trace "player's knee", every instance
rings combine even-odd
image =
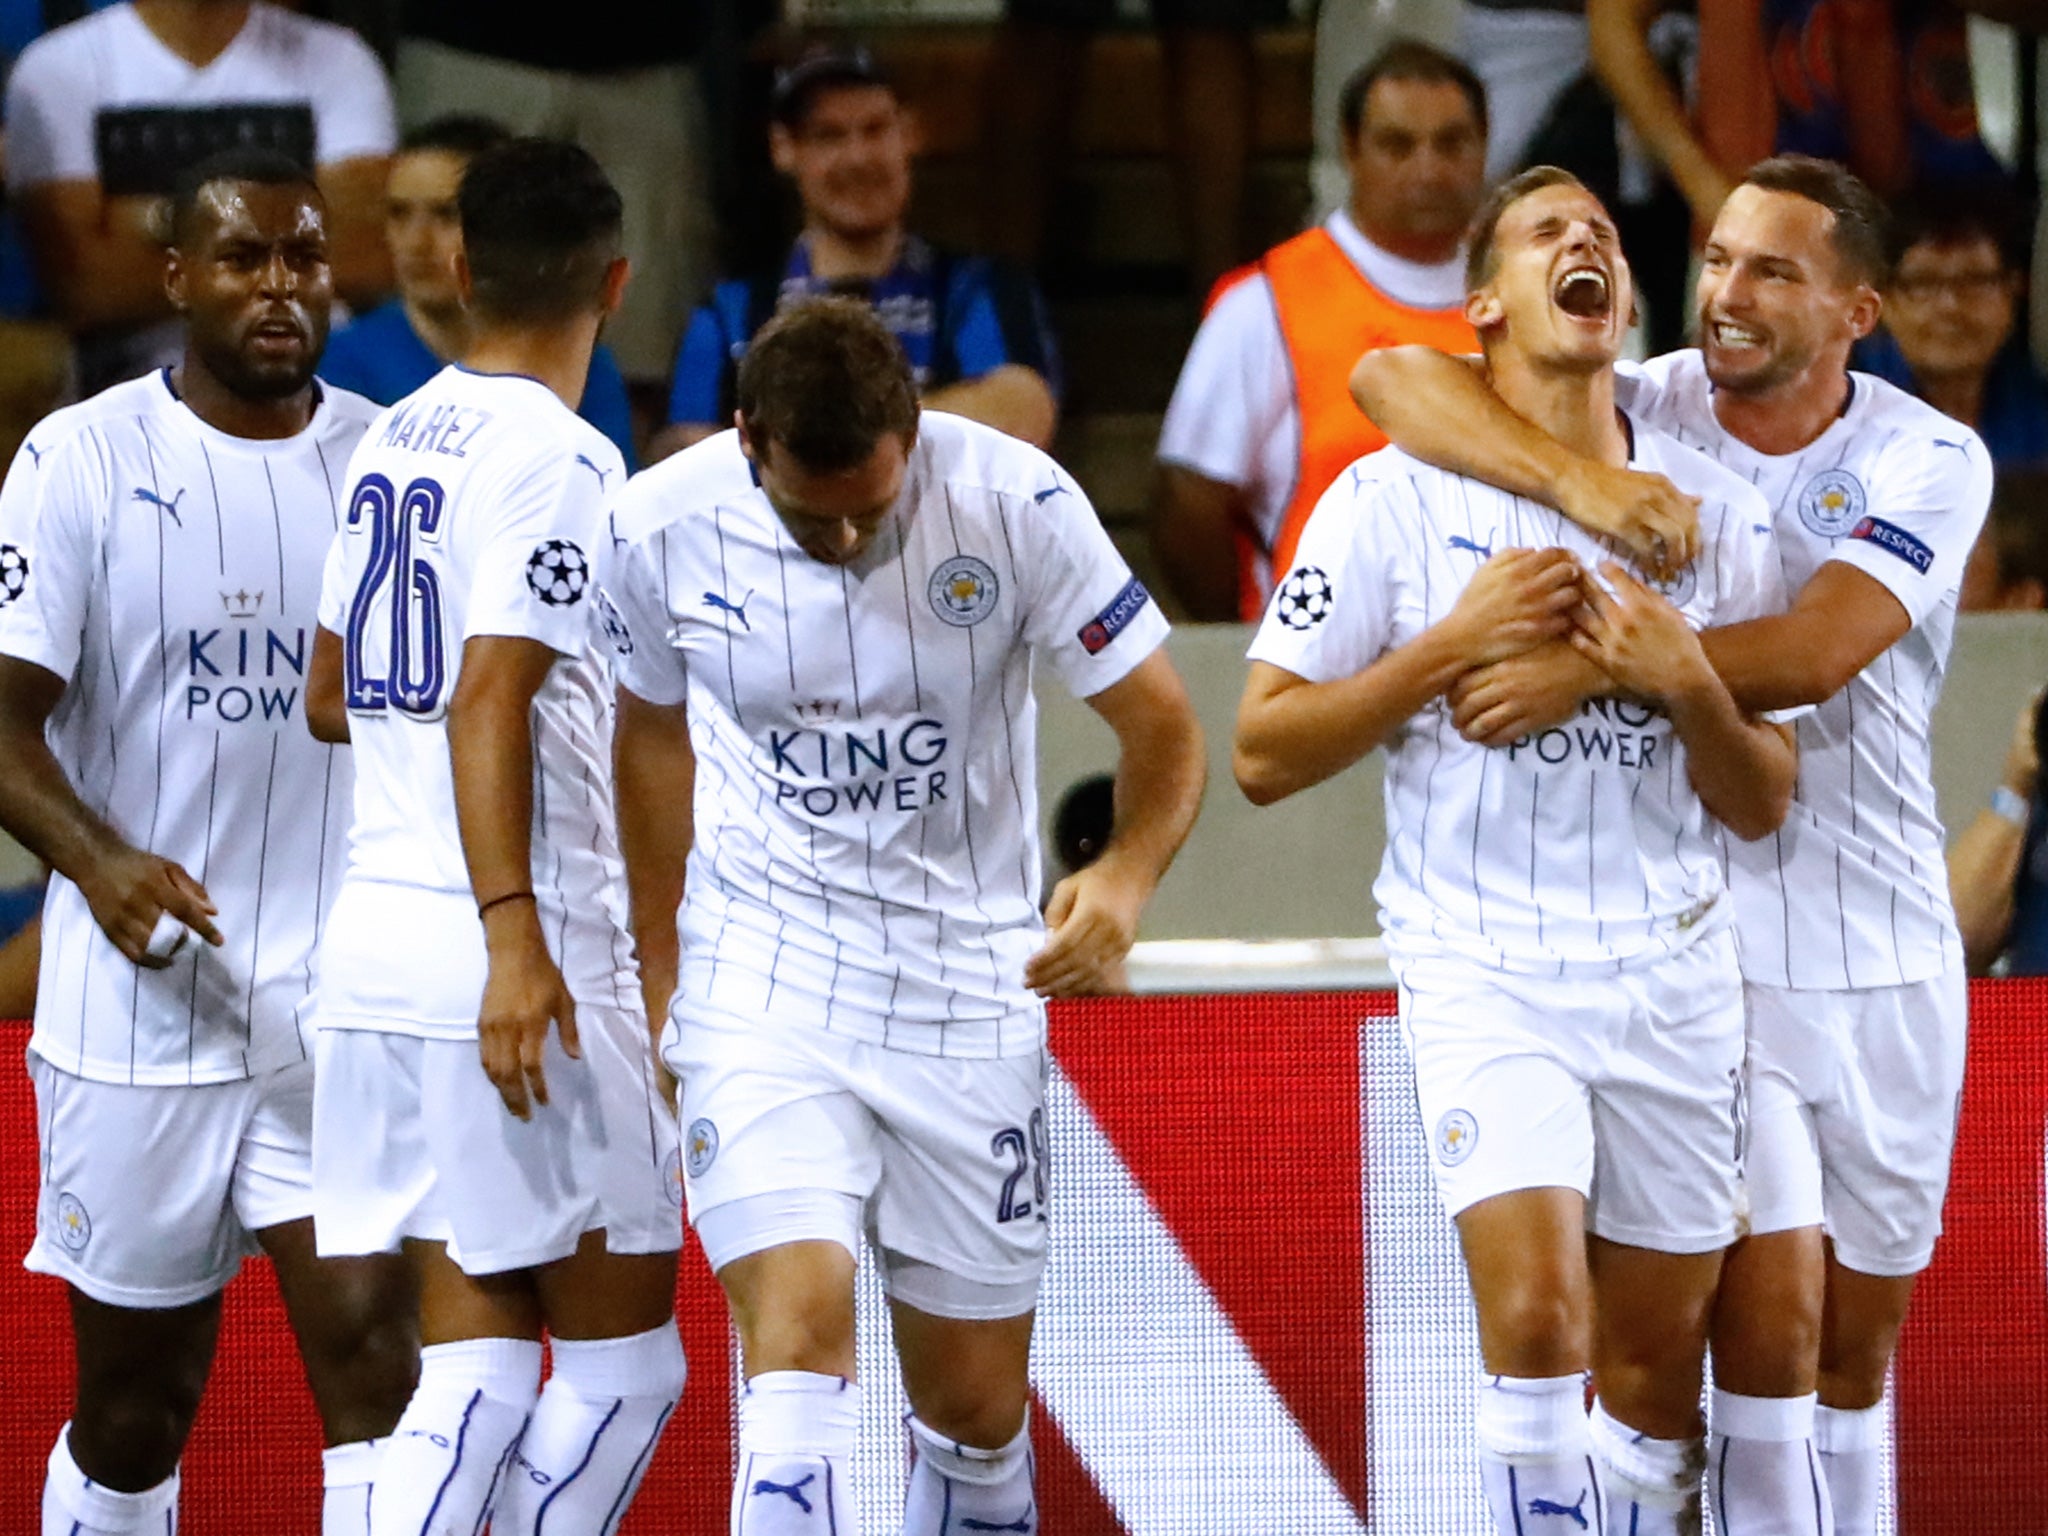
[[[85,1475],[116,1489],[134,1491],[157,1486],[176,1468],[196,1416],[205,1385],[204,1372],[169,1371],[149,1377],[129,1374],[118,1380],[81,1380],[72,1422],[71,1443],[74,1458]]]
[[[1561,1376],[1584,1368],[1590,1351],[1590,1321],[1586,1308],[1567,1286],[1546,1284],[1535,1278],[1491,1299],[1482,1320],[1490,1368],[1509,1375],[1535,1377]]]
[[[991,1373],[963,1373],[947,1381],[919,1383],[913,1404],[919,1420],[940,1436],[978,1449],[995,1449],[1008,1445],[1023,1427],[1027,1411],[1028,1389],[1023,1383],[1010,1384],[996,1381]]]
[[[854,1333],[851,1312],[834,1306],[784,1309],[757,1308],[741,1321],[743,1355],[750,1375],[770,1371],[801,1371],[827,1375],[849,1376],[854,1352]]]
[[[1812,1390],[1813,1369],[1821,1347],[1821,1308],[1818,1299],[1791,1292],[1717,1311],[1712,1330],[1712,1349],[1716,1382],[1729,1391],[1760,1397],[1786,1397]]]
[[[406,1407],[418,1377],[420,1347],[416,1311],[409,1298],[372,1291],[338,1306],[333,1313],[301,1327],[299,1345],[309,1383],[332,1444],[388,1434]]]
[[[1845,1410],[1857,1410],[1873,1407],[1881,1401],[1892,1352],[1881,1341],[1832,1339],[1824,1345],[1821,1353],[1818,1385],[1820,1401],[1830,1407]]]

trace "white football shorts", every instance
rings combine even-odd
[[[188,1086],[140,1086],[89,1081],[58,1069],[30,1050],[26,1060],[37,1100],[42,1167],[36,1235],[24,1263],[28,1269],[58,1277],[106,1305],[143,1309],[181,1307],[219,1292],[258,1246],[252,1234],[312,1215],[311,1138],[313,1105],[312,1064],[303,1062],[247,1080]]]
[[[1718,1251],[1735,1238],[1744,1009],[1732,934],[1723,930],[1649,966],[1599,977],[1533,978],[1441,957],[1412,960],[1400,966],[1400,1020],[1416,1074],[1418,1100],[1440,1194],[1452,1217],[1482,1200],[1524,1189],[1563,1186],[1586,1196],[1588,1229],[1616,1243],[1676,1254]]]
[[[1033,1310],[1046,1263],[1048,1146],[1045,1107],[1049,1058],[1043,1050],[1003,1058],[944,1058],[887,1049],[804,1025],[747,1019],[679,1000],[663,1042],[663,1057],[680,1081],[687,1202],[713,1271],[749,1254],[795,1240],[835,1240],[855,1252],[863,1228],[889,1294],[921,1310],[952,1317],[1008,1317]]]
[[[1840,1262],[1857,1272],[1886,1277],[1912,1276],[1928,1265],[1939,1233],[1961,1096],[1967,1036],[1967,981],[1960,963],[1937,978],[1900,986],[1841,991],[1791,990],[1752,983],[1746,987],[1749,1016],[1749,1124],[1744,1151],[1744,1175],[1755,1233],[1824,1225]]]
[[[317,1034],[313,1166],[317,1244],[322,1255],[389,1253],[407,1238],[442,1241],[465,1273],[483,1275],[536,1266],[571,1255],[584,1233],[603,1228],[611,1253],[675,1252],[681,1241],[680,1153],[673,1114],[660,1095],[649,1044],[637,1011],[583,1005],[576,1012],[582,1059],[570,1059],[551,1029],[543,1061],[550,1102],[522,1122],[510,1114],[481,1066],[477,1043],[327,1026]]]

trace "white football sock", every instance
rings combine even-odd
[[[473,1536],[484,1527],[500,1479],[535,1403],[539,1386],[541,1347],[537,1341],[489,1337],[431,1346],[422,1349],[419,1382],[400,1422],[385,1442],[371,1501],[372,1536]]]
[[[1882,1477],[1882,1448],[1885,1431],[1884,1407],[1880,1404],[1860,1411],[1818,1406],[1815,1417],[1814,1442],[1833,1508],[1835,1536],[1876,1536]]]
[[[543,1529],[569,1536],[610,1536],[622,1521],[684,1388],[685,1362],[677,1326],[673,1320],[639,1335],[603,1340],[551,1340],[551,1371],[506,1477],[493,1520],[494,1536],[528,1536]]]
[[[1785,1398],[1753,1397],[1715,1389],[1711,1401],[1707,1486],[1718,1529],[1746,1536],[1833,1536],[1835,1529],[1826,1487],[1812,1440],[1816,1395]]]
[[[861,1395],[859,1386],[840,1377],[807,1372],[765,1372],[748,1381],[739,1409],[738,1464],[730,1536],[858,1536],[858,1513],[845,1477],[857,1441]]]
[[[1034,1470],[1027,1411],[1025,1424],[1008,1444],[996,1450],[973,1448],[941,1436],[912,1415],[905,1416],[915,1453],[905,1500],[902,1536],[958,1536],[964,1532],[1014,1533],[1018,1536],[1035,1536],[1039,1528],[1033,1488]]]
[[[1705,1446],[1703,1438],[1664,1440],[1649,1437],[1615,1420],[1596,1399],[1590,1418],[1591,1436],[1607,1499],[1607,1529],[1610,1536],[1697,1536],[1702,1527],[1701,1488]]]
[[[323,1451],[323,1494],[321,1536],[368,1536],[370,1529],[370,1501],[384,1441],[370,1440],[329,1447]]]
[[[49,1458],[42,1508],[42,1536],[175,1536],[180,1478],[178,1469],[155,1487],[135,1493],[122,1493],[95,1483],[76,1466],[68,1445],[70,1422],[61,1428]]]
[[[1563,1516],[1574,1530],[1599,1531],[1604,1500],[1589,1436],[1585,1408],[1585,1378],[1581,1373],[1551,1378],[1517,1378],[1483,1374],[1479,1388],[1477,1425],[1483,1485],[1499,1536],[1516,1536],[1527,1529],[1523,1516]]]

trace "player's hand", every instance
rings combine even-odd
[[[1599,573],[1611,586],[1611,591],[1591,579],[1584,584],[1584,602],[1576,614],[1571,642],[1580,654],[1600,667],[1618,688],[1641,697],[1665,702],[1716,680],[1695,632],[1670,602],[1615,562],[1603,562]]]
[[[217,948],[225,941],[212,920],[219,911],[203,886],[176,863],[139,849],[123,847],[100,856],[77,882],[94,917],[111,942],[130,960],[142,968],[161,969],[172,963],[172,953],[149,954],[150,941],[160,919],[165,913]]]
[[[1454,726],[1466,740],[1487,747],[1503,747],[1561,724],[1577,714],[1585,700],[1611,691],[1613,683],[1597,664],[1561,639],[1464,674],[1446,695]]]
[[[526,899],[494,907],[483,917],[490,962],[478,1023],[480,1062],[511,1114],[522,1120],[531,1119],[532,1105],[549,1103],[543,1063],[549,1024],[558,1026],[563,1049],[571,1059],[581,1059],[574,1004],[559,969],[546,949],[532,901]]]
[[[1045,913],[1049,933],[1046,945],[1027,962],[1023,978],[1033,990],[1043,997],[1076,997],[1128,991],[1123,965],[1135,937],[1139,918],[1152,885],[1120,869],[1113,851],[1055,885]]]
[[[1591,532],[1612,537],[1629,549],[1649,572],[1668,580],[1698,555],[1698,498],[1685,494],[1662,475],[1583,460],[1558,488],[1560,508],[1574,523]]]
[[[1522,653],[1570,631],[1572,611],[1579,605],[1582,568],[1568,550],[1505,549],[1484,562],[1442,623],[1455,629],[1455,641],[1468,667],[1482,667]]]

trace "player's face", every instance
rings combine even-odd
[[[910,116],[889,88],[871,85],[849,85],[819,89],[801,125],[773,129],[771,148],[776,166],[794,181],[808,221],[847,239],[873,238],[901,225],[910,203],[914,132]]]
[[[2008,269],[1994,240],[1980,237],[1950,244],[1918,243],[1905,250],[1885,297],[1886,324],[1918,378],[1980,375],[1988,369],[2012,333],[2019,287],[2019,276]]]
[[[1358,134],[1345,145],[1355,215],[1369,236],[1397,250],[1418,242],[1454,244],[1472,218],[1484,190],[1485,136],[1463,90],[1451,82],[1381,79],[1368,92]]]
[[[866,461],[848,470],[821,474],[806,470],[784,447],[753,445],[742,431],[742,441],[754,465],[763,490],[795,542],[810,557],[831,565],[849,564],[868,548],[886,523],[902,489],[910,442],[886,434]]]
[[[230,393],[251,400],[283,399],[307,387],[327,340],[333,293],[323,209],[317,195],[305,187],[223,182],[205,188],[170,262],[168,285],[174,304],[187,319],[192,354]]]
[[[406,299],[426,309],[452,309],[461,303],[454,264],[462,245],[457,195],[466,163],[465,157],[446,150],[420,150],[400,154],[393,163],[387,183],[385,209],[385,233],[398,285]]]
[[[1766,394],[1818,371],[1837,374],[1860,330],[1859,305],[1874,313],[1869,290],[1846,275],[1831,240],[1835,215],[1819,204],[1798,195],[1743,185],[1728,197],[1717,217],[1704,252],[1697,292],[1701,346],[1712,385],[1736,395]]]
[[[1495,231],[1495,269],[1492,278],[1467,303],[1476,328],[1498,338],[1497,345],[1552,368],[1592,371],[1610,366],[1618,355],[1633,307],[1632,280],[1614,224],[1597,198],[1580,186],[1558,185],[1538,188],[1504,210]]]

